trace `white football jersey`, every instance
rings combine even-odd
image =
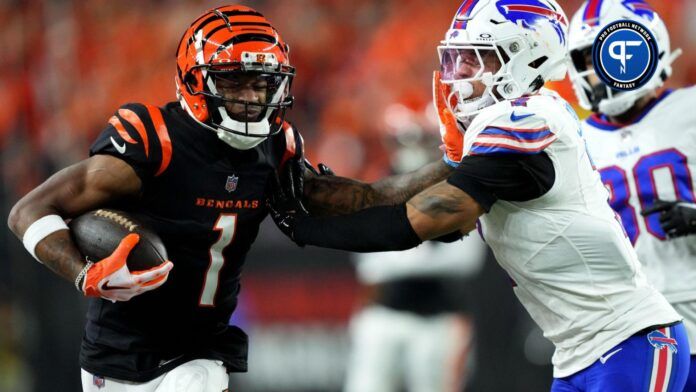
[[[552,361],[554,365],[554,377],[565,377],[588,367],[607,351],[640,330],[650,326],[669,323],[680,320],[679,316],[660,293],[648,283],[634,250],[614,212],[607,202],[608,194],[590,160],[581,134],[579,121],[572,108],[560,97],[546,93],[538,95],[500,102],[481,112],[474,120],[465,134],[464,155],[535,154],[544,150],[554,164],[555,178],[552,188],[540,198],[524,202],[497,201],[479,221],[482,235],[514,283],[514,293],[556,348]]]
[[[594,115],[583,122],[583,132],[591,155],[610,194],[610,204],[619,214],[628,235],[636,250],[648,279],[673,304],[696,301],[696,238],[692,236],[683,237],[667,240],[659,222],[659,213],[644,217],[639,213],[653,203],[655,198],[672,201],[678,199],[694,203],[694,179],[691,174],[696,172],[696,111],[691,107],[696,101],[696,87],[664,92],[643,114],[634,124],[620,126],[607,122],[600,116]],[[689,331],[690,341],[696,341],[692,327]],[[686,320],[695,325],[696,320]],[[691,350],[696,353],[696,346]]]

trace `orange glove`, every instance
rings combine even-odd
[[[129,254],[139,241],[139,235],[134,233],[126,236],[112,254],[106,258],[88,267],[82,285],[82,291],[89,297],[100,297],[113,301],[127,301],[138,294],[155,289],[164,284],[174,264],[169,261],[147,270],[133,272],[129,271],[126,262]]]
[[[444,150],[445,154],[443,159],[449,166],[457,167],[461,161],[463,156],[464,138],[463,132],[459,128],[456,118],[447,104],[447,100],[451,92],[451,87],[441,83],[441,76],[439,71],[435,71],[433,77],[433,93],[435,108],[437,112],[439,120],[441,139],[443,144],[440,148]]]

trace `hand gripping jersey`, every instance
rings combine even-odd
[[[696,202],[694,195],[694,179],[691,174],[696,172],[696,113],[691,106],[696,102],[696,87],[672,91],[667,91],[651,104],[633,124],[619,125],[611,123],[599,115],[593,115],[582,123],[584,136],[593,159],[610,194],[610,203],[620,216],[629,238],[634,245],[648,279],[673,304],[696,301],[696,242],[692,236],[683,237],[667,240],[659,222],[659,213],[644,217],[639,213],[653,204],[655,198],[670,200],[680,199],[690,203]],[[688,328],[691,341],[696,341],[694,328]],[[696,352],[696,347],[692,347],[692,352]]]
[[[502,156],[546,153],[553,163],[555,178],[552,188],[540,197],[527,201],[498,200],[480,220],[480,231],[501,265],[513,280],[515,294],[556,348],[552,361],[554,365],[554,377],[565,377],[586,368],[608,350],[643,328],[676,321],[681,319],[660,293],[648,284],[634,251],[611,207],[607,203],[608,195],[587,154],[578,119],[570,106],[559,97],[543,94],[497,103],[477,116],[465,134],[464,155]]]
[[[112,206],[136,214],[162,237],[174,266],[164,286],[124,302],[113,303],[102,299],[90,299],[80,361],[82,368],[93,374],[138,382],[150,380],[182,363],[198,358],[222,360],[230,371],[246,371],[247,337],[239,328],[227,325],[236,304],[241,269],[248,251],[266,214],[266,196],[269,177],[288,157],[301,152],[301,138],[288,124],[284,124],[284,131],[266,140],[253,149],[243,151],[234,149],[221,142],[214,133],[195,124],[176,102],[162,108],[139,104],[127,104],[120,108],[90,149],[90,154],[108,154],[119,158],[131,165],[142,181],[141,197]]]

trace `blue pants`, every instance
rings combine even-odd
[[[568,377],[554,379],[550,392],[681,392],[686,384],[690,365],[690,350],[685,328],[681,322],[674,325],[642,332],[632,336],[606,352],[592,365]]]

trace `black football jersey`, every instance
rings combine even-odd
[[[215,133],[199,125],[185,113],[178,103],[171,103],[162,108],[140,104],[126,104],[116,112],[90,149],[90,154],[108,154],[119,158],[131,165],[142,181],[141,197],[108,206],[133,213],[160,236],[174,265],[166,283],[158,289],[137,296],[129,301],[113,303],[102,299],[90,299],[80,358],[81,368],[98,375],[139,382],[150,380],[188,360],[199,358],[222,360],[230,371],[246,371],[247,335],[238,328],[227,324],[236,306],[241,270],[247,253],[267,212],[266,201],[271,177],[287,158],[302,154],[301,136],[286,123],[282,131],[251,150],[236,150],[218,139]]]

